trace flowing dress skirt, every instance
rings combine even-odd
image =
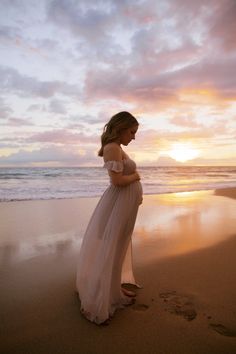
[[[81,311],[87,319],[98,324],[101,324],[112,316],[117,308],[120,308],[130,303],[132,299],[124,295],[121,289],[121,283],[126,282],[135,283],[132,269],[131,238],[134,227],[139,205],[142,203],[142,188],[140,182],[137,181],[127,186],[121,187],[110,185],[104,193],[96,207],[91,218],[84,236],[80,251],[76,281],[76,286],[81,302]]]

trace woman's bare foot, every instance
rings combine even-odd
[[[126,289],[122,287],[121,288],[121,289],[124,295],[131,297],[135,297],[136,295],[136,293],[132,291]]]

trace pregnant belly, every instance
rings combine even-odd
[[[139,204],[141,204],[143,199],[143,193],[142,186],[140,181],[137,181],[132,184],[133,192],[135,195]]]

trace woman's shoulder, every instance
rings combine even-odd
[[[104,160],[121,160],[122,158],[122,150],[118,144],[114,142],[113,142],[106,144],[103,149],[103,154]]]
[[[111,143],[106,144],[103,149],[104,153],[108,152],[109,151],[120,152],[122,151],[120,146],[116,143],[115,142],[111,142]]]

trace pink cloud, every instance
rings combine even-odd
[[[235,0],[224,0],[218,2],[218,8],[211,20],[209,32],[209,40],[214,39],[212,41],[217,40],[221,47],[226,51],[231,52],[236,50],[236,40],[235,42],[236,34],[236,4]]]
[[[22,118],[12,117],[8,119],[8,124],[11,126],[19,127],[24,126],[31,126],[36,125],[29,120],[27,119]]]
[[[14,93],[20,96],[35,96],[39,97],[48,98],[53,96],[58,93],[67,96],[78,97],[79,93],[79,88],[74,85],[64,82],[56,80],[54,81],[41,81],[34,77],[23,75],[13,68],[5,67],[0,66],[1,86],[1,92],[8,93]]]
[[[220,59],[206,59],[198,63],[190,65],[175,71],[163,72],[155,72],[152,65],[148,66],[144,66],[143,71],[139,76],[136,67],[131,67],[125,70],[121,68],[112,68],[104,70],[91,70],[88,74],[85,83],[85,92],[87,99],[93,101],[94,98],[99,99],[118,99],[127,102],[131,102],[144,109],[153,108],[157,109],[168,104],[177,104],[180,100],[179,95],[182,90],[186,92],[194,90],[213,90],[217,95],[217,99],[234,100],[236,90],[235,63],[234,58]]]
[[[173,124],[181,127],[196,128],[204,128],[204,126],[203,125],[198,123],[194,118],[195,117],[187,116],[175,116],[168,121]]]
[[[29,142],[36,142],[60,144],[81,144],[85,143],[90,144],[97,143],[97,139],[98,140],[96,136],[86,135],[82,133],[73,133],[69,131],[65,130],[54,130],[52,131],[48,131],[34,134],[26,140]]]
[[[23,149],[6,157],[0,157],[0,164],[5,165],[17,165],[46,164],[48,165],[56,163],[63,166],[67,166],[88,165],[88,164],[92,165],[101,163],[101,161],[96,155],[93,150],[87,148],[83,153],[77,150],[72,149],[68,147],[51,146],[49,147],[43,147],[43,148],[31,151],[27,151]]]

